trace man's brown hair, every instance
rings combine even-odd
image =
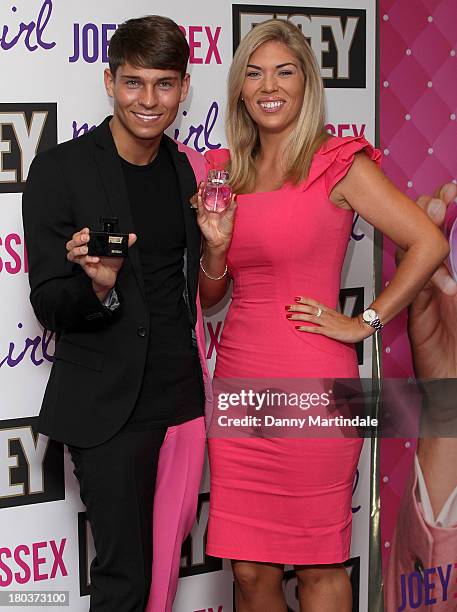
[[[176,23],[167,17],[152,15],[128,20],[119,26],[112,36],[109,43],[108,56],[111,73],[115,76],[118,67],[126,63],[139,67],[165,70],[169,69],[179,71],[182,78],[186,74],[189,55],[189,46],[184,35]]]

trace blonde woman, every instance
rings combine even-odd
[[[240,42],[229,74],[227,128],[230,151],[211,153],[210,162],[227,164],[237,199],[224,214],[208,213],[198,197],[198,219],[204,238],[200,277],[200,292],[203,304],[212,305],[224,295],[228,285],[227,269],[233,280],[233,296],[218,351],[215,376],[221,378],[350,378],[359,376],[353,344],[373,334],[408,305],[447,254],[447,242],[419,208],[392,185],[378,168],[380,154],[363,138],[330,138],[325,131],[324,91],[317,64],[303,35],[293,24],[273,19],[257,26]],[[309,612],[349,612],[352,608],[351,588],[343,563],[350,556],[352,488],[362,442],[356,438],[324,439],[212,439],[209,443],[211,470],[211,502],[207,548],[208,554],[232,559],[238,612],[285,612],[287,608],[281,588],[284,564],[294,564],[298,575],[300,608]],[[389,286],[372,302],[362,316],[351,318],[337,312],[341,270],[349,239],[354,211],[378,228],[407,252]]]

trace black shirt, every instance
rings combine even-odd
[[[192,338],[192,332],[187,309],[183,296],[185,281],[183,267],[186,242],[185,226],[178,181],[171,157],[163,141],[157,156],[150,164],[142,166],[132,164],[121,158],[122,166],[139,248],[150,320],[148,351],[141,391],[133,412],[127,424],[128,428],[134,429],[172,426],[203,415],[204,397],[201,368],[196,345]]]

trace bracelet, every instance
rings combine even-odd
[[[225,268],[223,274],[219,276],[215,277],[210,275],[204,268],[202,264],[203,254],[200,259],[200,267],[204,274],[208,279],[216,281],[220,280],[226,276],[228,269],[228,267],[226,263]]]

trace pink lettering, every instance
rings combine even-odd
[[[38,542],[32,544],[33,571],[34,577],[34,581],[48,580],[48,574],[40,574],[40,565],[46,563],[46,557],[39,557],[39,549],[47,547],[47,542]]]
[[[222,28],[220,25],[213,29],[209,26],[179,26],[184,35],[188,40],[190,51],[189,64],[208,64],[212,63],[221,64],[222,62],[218,48],[218,43]],[[204,59],[202,52],[205,53],[204,48],[206,52]]]
[[[62,538],[58,544],[55,540],[48,541],[36,542],[30,545],[22,544],[16,546],[12,551],[8,548],[0,548],[0,587],[8,587],[14,580],[19,586],[30,582],[31,580],[36,582],[51,579],[55,579],[58,574],[64,577],[68,575],[63,556],[66,543],[66,538]],[[52,562],[52,570],[48,572]],[[11,566],[13,560],[15,565]],[[45,564],[44,568],[40,567]]]
[[[25,561],[21,557],[21,553],[24,553],[24,555],[30,555],[30,549],[27,545],[24,544],[17,546],[14,552],[14,559],[19,567],[24,571],[23,576],[19,571],[14,574],[15,579],[18,584],[24,584],[30,581],[31,576],[31,572],[29,567]]]
[[[21,269],[21,258],[12,246],[13,241],[17,245],[21,245],[21,239],[19,235],[15,234],[10,234],[6,237],[5,244],[5,249],[9,256],[10,255],[13,260],[15,265],[13,265],[9,262],[5,262],[5,270],[10,274],[14,274],[18,273]]]
[[[28,258],[27,251],[25,243],[24,244],[24,271],[27,275],[29,271],[28,268]]]
[[[11,558],[11,552],[9,548],[0,548],[0,586],[5,587],[9,586],[12,582],[13,576],[12,572],[8,565],[3,561],[2,557]],[[1,571],[6,576],[4,577],[2,576]]]
[[[192,64],[202,64],[204,59],[195,56],[195,49],[201,47],[202,45],[200,41],[195,40],[195,34],[203,31],[203,28],[200,26],[189,26],[189,37],[190,55],[189,62]]]
[[[219,338],[222,328],[222,321],[219,321],[216,326],[216,329],[214,330],[211,322],[207,322],[207,328],[209,333],[210,339],[210,343],[207,354],[207,359],[211,358],[214,350],[217,352],[219,342]]]
[[[330,133],[331,135],[340,137],[349,136],[353,136],[357,137],[365,135],[366,124],[360,124],[360,126],[354,123],[350,124],[332,124],[330,123],[325,126],[326,131]]]
[[[0,237],[0,273],[3,272],[10,274],[17,274],[22,270],[26,273],[28,273],[28,264],[23,237],[16,233],[10,233],[3,237]]]
[[[51,549],[54,555],[54,560],[52,568],[50,577],[54,579],[59,568],[62,576],[67,576],[67,571],[64,562],[63,558],[63,554],[66,542],[66,538],[63,538],[58,549],[54,540],[50,541]]]
[[[217,64],[222,64],[221,60],[217,45],[217,44],[221,30],[221,28],[219,25],[216,29],[213,37],[210,26],[205,26],[205,30],[207,37],[209,46],[207,54],[205,60],[205,64],[211,63],[211,57],[214,55],[215,60]]]
[[[344,132],[349,130],[350,126],[349,124],[339,124],[338,127],[338,137],[342,137],[345,136]]]
[[[363,136],[365,132],[366,124],[361,124],[359,132],[356,124],[352,124],[351,126],[353,131],[354,136]]]

